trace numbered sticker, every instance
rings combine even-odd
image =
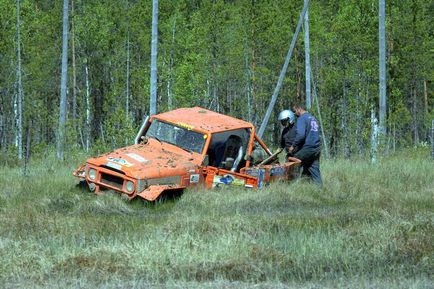
[[[190,183],[198,183],[199,181],[199,174],[194,174],[190,175]]]

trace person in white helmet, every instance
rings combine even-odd
[[[281,136],[281,142],[280,144],[281,148],[285,149],[286,153],[287,153],[287,157],[292,156],[298,150],[295,146],[296,128],[296,117],[294,113],[290,110],[284,110],[279,113],[278,119],[283,127],[283,128]],[[292,151],[290,151],[290,147],[294,147]]]

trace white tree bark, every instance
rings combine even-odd
[[[431,137],[432,155],[432,159],[434,160],[434,120],[432,120],[432,124]]]
[[[385,23],[385,0],[379,0],[379,132],[383,138],[386,133],[386,123],[385,125],[386,117],[386,56]]]
[[[151,52],[151,64],[150,87],[150,115],[153,115],[157,113],[157,56],[158,34],[158,0],[153,0],[152,19],[152,29]]]
[[[86,144],[85,148],[88,153],[90,146],[90,139],[91,127],[90,129],[91,122],[91,118],[90,97],[90,89],[89,72],[87,60],[85,60],[85,71],[86,91],[86,123],[85,128],[86,132],[85,133],[86,140]]]
[[[63,5],[63,34],[62,57],[61,80],[61,86],[59,114],[59,125],[58,129],[57,150],[57,158],[63,160],[64,156],[65,129],[66,121],[67,90],[67,71],[68,49],[68,4],[68,0],[64,0]]]
[[[75,44],[75,30],[74,15],[75,17],[74,10],[74,0],[71,0],[71,7],[72,21],[71,26],[72,56],[72,72],[73,76],[72,78],[73,82],[72,97],[72,110],[73,128],[75,133],[77,133],[77,101],[77,86],[76,65]]]
[[[378,130],[379,130],[378,126],[378,122],[374,109],[372,109],[371,112],[371,163],[376,163],[377,159],[377,153],[378,135]]]
[[[16,25],[17,33],[17,72],[16,70],[17,78],[17,86],[16,107],[15,114],[17,130],[16,137],[16,145],[18,149],[18,158],[21,159],[23,158],[23,124],[22,126],[23,118],[23,106],[24,96],[22,84],[22,79],[21,56],[21,38],[20,27],[21,23],[20,18],[20,0],[17,0],[16,5],[17,21]]]

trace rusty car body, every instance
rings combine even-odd
[[[289,180],[297,177],[300,160],[293,158],[288,158],[281,164],[265,144],[257,135],[254,127],[251,123],[199,107],[192,108],[182,108],[152,116],[145,119],[135,139],[135,144],[114,151],[100,156],[88,159],[86,163],[74,171],[73,175],[85,181],[93,192],[100,194],[102,190],[109,189],[121,193],[129,199],[139,197],[149,201],[154,201],[163,193],[199,185],[209,188],[221,186],[240,186],[248,188],[260,188],[272,181],[280,179]],[[254,156],[258,150],[268,157],[264,160]]]

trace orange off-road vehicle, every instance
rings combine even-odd
[[[97,157],[88,159],[85,164],[74,171],[73,175],[85,181],[91,190],[98,194],[107,189],[116,191],[132,199],[138,196],[149,201],[155,200],[164,192],[184,189],[191,186],[202,185],[209,189],[218,186],[242,186],[248,188],[259,188],[274,180],[281,179],[288,180],[297,177],[300,160],[293,158],[289,158],[283,163],[278,162],[277,155],[280,151],[273,154],[255,132],[255,128],[251,123],[198,107],[192,108],[182,108],[152,116],[145,119],[135,139],[135,144]]]

